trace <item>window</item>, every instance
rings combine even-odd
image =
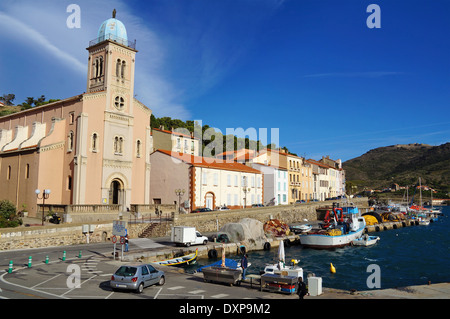
[[[74,112],[70,112],[72,113],[69,113],[69,124],[73,124],[74,122]]]
[[[123,137],[116,136],[114,139],[114,153],[117,155],[121,155],[123,150],[123,141],[124,141]]]
[[[139,158],[141,155],[141,141],[139,140],[137,140],[136,145],[136,156]]]
[[[118,110],[122,110],[124,107],[124,102],[125,102],[123,97],[117,96],[115,98],[115,103],[114,101],[115,106]]]
[[[126,62],[122,60],[118,59],[117,58],[116,65],[116,77],[125,79],[126,63]]]
[[[7,180],[10,180],[11,178],[11,166],[8,166],[7,173]]]
[[[67,190],[72,190],[72,177],[70,176],[68,176],[67,183]]]
[[[74,132],[72,131],[70,131],[68,137],[68,150],[66,151],[71,152],[73,150],[74,140]]]
[[[238,177],[236,174],[234,177],[234,186],[236,186],[237,188],[238,184]]]
[[[203,172],[202,177],[202,183],[203,185],[207,185],[207,173],[205,172]]]
[[[92,143],[91,148],[92,146],[92,152],[97,152],[98,137],[97,133],[93,133],[92,136]]]
[[[231,186],[231,176],[229,173],[227,176],[227,186]]]
[[[25,169],[25,179],[29,179],[29,164],[26,164]]]
[[[213,183],[214,181],[214,186],[217,186],[218,184],[218,173],[214,173],[213,178],[214,178]]]

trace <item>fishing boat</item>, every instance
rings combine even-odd
[[[370,236],[366,234],[359,238],[352,240],[351,244],[357,246],[370,246],[375,244],[381,239],[377,236]]]
[[[366,225],[365,220],[359,213],[358,207],[352,207],[352,209],[347,209],[347,216],[345,219],[343,209],[339,207],[333,207],[333,215],[331,218],[331,212],[328,210],[325,220],[324,229],[312,230],[308,233],[299,236],[300,242],[302,246],[306,247],[322,249],[327,249],[347,246],[355,239],[359,238],[362,235]],[[340,216],[338,216],[338,212],[340,212]]]
[[[196,263],[196,261],[198,254],[198,249],[195,249],[197,250],[193,253],[178,257],[174,257],[170,259],[161,261],[157,261],[153,263],[155,263],[162,266],[179,266],[190,265]]]
[[[306,233],[312,229],[312,225],[308,224],[304,224],[302,225],[294,225],[290,226],[290,229],[296,234]]]
[[[418,225],[425,225],[425,226],[430,224],[430,220],[422,218],[419,217],[418,223],[420,224]]]
[[[291,265],[286,265],[285,260],[284,241],[281,240],[278,250],[278,263],[272,264],[267,264],[264,269],[263,273],[268,274],[278,274],[297,277],[303,277],[303,269],[298,266],[298,260],[292,259],[291,261]]]

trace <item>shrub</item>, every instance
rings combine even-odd
[[[11,202],[7,200],[1,200],[0,203],[0,228],[11,227],[16,227],[22,224],[22,220],[18,217],[15,205]]]

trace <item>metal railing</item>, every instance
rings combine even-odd
[[[90,41],[89,43],[89,47],[93,46],[106,40],[110,40],[119,44],[124,45],[133,49],[136,49],[136,40],[132,41],[119,37],[116,36],[112,34],[107,34],[105,35],[97,38]]]

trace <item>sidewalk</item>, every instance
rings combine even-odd
[[[323,294],[319,296],[308,296],[304,299],[450,299],[450,283],[436,283],[438,284],[411,286],[386,289],[379,289],[364,291],[357,291],[353,293],[347,291],[329,288],[323,288]]]

